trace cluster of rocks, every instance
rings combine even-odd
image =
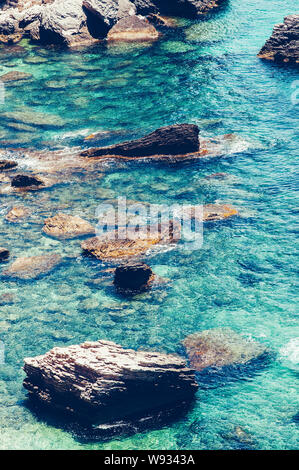
[[[46,44],[62,44],[70,47],[88,45],[100,39],[106,38],[112,41],[123,40],[127,41],[134,40],[151,41],[157,39],[159,35],[154,25],[160,24],[168,26],[173,23],[163,19],[162,15],[170,15],[192,17],[198,17],[205,14],[225,1],[223,0],[214,1],[210,0],[173,0],[169,2],[162,0],[63,0],[30,0],[26,2],[22,0],[12,2],[6,1],[0,16],[0,42],[13,43],[18,42],[25,34],[33,40]]]
[[[114,343],[107,341],[88,342],[78,345],[54,349],[41,356],[25,359],[24,369],[27,376],[23,382],[32,402],[58,412],[80,426],[80,432],[94,438],[102,439],[125,433],[137,432],[157,424],[162,424],[171,416],[177,420],[179,410],[186,410],[193,402],[194,396],[198,388],[195,373],[208,368],[220,368],[227,365],[233,366],[248,363],[268,352],[262,344],[247,340],[229,329],[206,330],[183,341],[191,361],[189,366],[183,357],[155,352],[126,349]]]
[[[272,35],[260,51],[259,56],[260,58],[282,63],[288,63],[298,65],[299,63],[299,14],[293,14],[295,15],[290,15],[284,18],[284,23],[275,25]]]

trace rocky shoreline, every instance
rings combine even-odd
[[[261,50],[258,55],[262,59],[271,60],[280,63],[285,63],[299,66],[299,14],[294,14],[284,18],[284,23],[275,25],[272,36],[267,41]]]
[[[167,2],[160,0],[112,0],[108,2],[104,0],[66,0],[62,2],[58,0],[32,0],[26,1],[20,0],[15,2],[4,1],[3,11],[0,15],[0,43],[18,43],[25,35],[33,41],[45,44],[59,44],[69,47],[84,46],[92,44],[105,38],[109,41],[152,41],[160,37],[156,27],[173,26],[173,22],[164,19],[162,15],[196,18],[206,14],[222,4],[224,0],[213,1],[209,0],[174,0]]]

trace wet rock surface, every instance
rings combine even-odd
[[[187,403],[192,401],[197,388],[193,371],[188,368],[184,360],[178,356],[152,352],[135,351],[123,348],[115,343],[107,341],[97,341],[64,348],[55,348],[44,355],[25,359],[24,369],[27,376],[23,383],[28,392],[31,401],[40,403],[52,410],[69,416],[81,425],[102,438],[114,434],[119,434],[136,424],[135,433],[141,424],[140,420],[158,415],[178,406],[183,407]]]
[[[190,335],[182,342],[185,348],[189,359],[190,366],[197,371],[201,371],[208,368],[221,368],[225,366],[244,365],[249,363],[268,354],[267,348],[258,342],[247,339],[238,334],[229,328],[215,328]]]
[[[14,278],[26,280],[30,280],[35,279],[42,275],[49,273],[51,271],[63,261],[60,255],[53,253],[45,255],[26,257],[17,258],[6,270],[2,272],[2,276],[10,278]]]
[[[0,76],[0,81],[4,82],[2,83],[7,83],[19,81],[24,81],[29,79],[32,78],[32,75],[27,73],[15,71],[12,71]]]
[[[62,239],[69,239],[94,234],[95,230],[93,226],[88,222],[80,217],[61,213],[45,220],[43,230],[45,234],[55,238]]]
[[[177,155],[186,154],[199,151],[199,130],[196,125],[188,124],[178,124],[161,128],[142,138],[132,141],[126,142],[112,146],[100,148],[95,148],[87,150],[81,153],[82,156],[87,157],[96,157],[110,155],[116,155],[128,157],[148,157],[156,155]]]
[[[261,50],[258,56],[263,59],[272,60],[276,62],[290,63],[298,65],[299,63],[299,14],[294,14],[284,18],[284,23],[275,25],[272,35],[267,41]]]

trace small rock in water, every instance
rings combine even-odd
[[[0,296],[0,306],[8,305],[13,304],[14,304],[16,299],[14,294],[8,292],[1,295]]]
[[[16,207],[14,207],[6,214],[5,219],[7,221],[13,223],[17,223],[22,221],[29,215],[29,211],[26,207],[20,206]]]
[[[55,253],[50,254],[38,256],[26,257],[17,258],[8,268],[8,269],[2,272],[2,276],[10,278],[14,278],[26,280],[35,279],[39,277],[40,275],[49,273],[52,270],[62,262],[61,256]]]
[[[5,161],[0,161],[0,171],[3,171],[12,169],[17,167],[18,165],[18,163],[13,161],[9,161],[3,160]]]
[[[79,217],[61,213],[59,213],[53,217],[46,219],[44,223],[43,232],[48,235],[55,238],[68,239],[94,234],[95,233],[95,229],[90,223]]]
[[[40,186],[44,185],[44,182],[40,179],[36,177],[25,175],[23,175],[19,174],[21,175],[17,175],[12,179],[11,184],[11,186],[17,188],[25,188],[35,186]]]
[[[144,263],[132,263],[132,262],[120,266],[116,268],[115,273],[114,280],[114,284],[116,288],[129,293],[130,291],[135,292],[140,292],[146,290],[149,286],[150,279],[153,277],[153,273],[150,267]]]
[[[246,364],[262,356],[268,352],[266,347],[255,341],[251,341],[244,338],[229,328],[217,328],[206,330],[199,333],[192,334],[182,341],[188,355],[191,367],[198,371],[211,367],[218,368],[239,364]]]
[[[4,262],[5,261],[9,258],[10,254],[9,250],[8,250],[4,248],[0,247],[0,262]]]

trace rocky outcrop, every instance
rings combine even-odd
[[[145,18],[141,18],[138,16],[128,16],[118,21],[115,26],[111,28],[107,36],[107,40],[110,41],[130,42],[132,41],[136,42],[141,41],[153,41],[159,39],[159,34],[155,27],[149,23],[149,21]]]
[[[193,371],[187,367],[184,360],[178,356],[152,352],[135,351],[123,348],[115,343],[107,341],[99,341],[61,348],[55,348],[44,355],[25,359],[24,369],[27,376],[24,382],[24,386],[28,392],[31,400],[70,417],[81,425],[92,428],[94,433],[101,437],[114,432],[122,432],[125,427],[137,425],[134,432],[138,431],[138,422],[177,407],[183,407],[186,403],[191,402],[197,389]]]
[[[185,348],[189,359],[190,365],[194,370],[201,371],[208,368],[221,368],[225,366],[244,365],[249,363],[268,354],[267,348],[261,344],[255,341],[244,338],[229,328],[215,328],[190,335],[182,342]]]
[[[153,273],[150,267],[144,263],[133,263],[131,262],[120,266],[116,268],[114,278],[114,284],[118,290],[122,293],[128,294],[145,291],[150,285],[150,281],[153,277]]]
[[[46,255],[26,257],[17,258],[6,270],[2,272],[2,276],[24,280],[35,279],[42,275],[50,272],[63,261],[60,255],[51,253]]]
[[[299,14],[296,14],[287,16],[282,24],[275,25],[272,36],[270,38],[263,47],[258,55],[260,58],[284,63],[299,64]]]
[[[167,247],[172,244],[174,244],[179,240],[180,228],[180,224],[170,221],[169,225],[167,224],[160,226],[158,231],[154,230],[152,234],[150,232],[139,234],[137,232],[135,238],[126,238],[118,239],[118,233],[110,232],[108,236],[96,237],[84,241],[81,245],[84,255],[96,258],[102,261],[112,261],[117,262],[146,255],[149,250],[160,247]]]
[[[10,255],[9,249],[8,251],[6,248],[0,247],[0,262],[2,262],[7,261]]]
[[[61,213],[59,213],[53,217],[46,219],[44,222],[43,232],[47,235],[55,238],[62,239],[70,239],[83,236],[90,235],[95,233],[95,229],[90,223],[79,217]]]
[[[188,154],[194,152],[198,152],[200,147],[199,140],[199,130],[196,125],[188,124],[179,124],[177,125],[169,126],[158,129],[150,134],[140,139],[135,140],[107,147],[99,148],[92,148],[81,153],[82,156],[89,157],[97,157],[111,155],[137,158],[140,157],[148,157],[166,155],[175,155]]]

